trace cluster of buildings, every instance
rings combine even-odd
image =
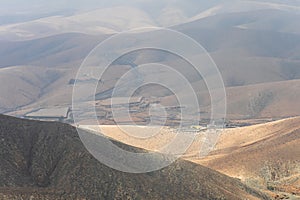
[[[164,107],[165,115],[161,115],[160,112],[154,113],[149,112],[151,105],[157,105],[160,103],[160,99],[156,98],[134,97],[127,98],[121,97],[115,97],[102,100],[100,100],[95,103],[91,103],[91,107],[83,109],[87,110],[79,110],[82,114],[82,120],[86,122],[94,122],[92,118],[93,114],[92,112],[96,111],[97,120],[104,124],[113,124],[120,123],[127,124],[125,123],[133,124],[133,122],[140,125],[153,124],[158,124],[165,123],[166,126],[171,126],[175,127],[184,124],[182,131],[186,132],[197,132],[205,130],[210,127],[206,125],[210,122],[197,123],[191,114],[191,119],[185,119],[184,123],[181,119],[181,111],[182,107],[178,106],[174,106]],[[70,107],[54,107],[52,108],[42,108],[31,112],[24,115],[24,118],[46,121],[57,121],[64,122],[73,123],[73,114]],[[199,123],[202,126],[198,126]],[[213,124],[209,126],[215,126]],[[124,116],[121,114],[124,113]]]
[[[60,121],[62,122],[70,118],[71,112],[71,111],[70,107],[56,107],[54,108],[42,108],[31,112],[24,115],[24,118],[31,119],[47,121]]]

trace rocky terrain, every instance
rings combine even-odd
[[[222,131],[214,150],[207,156],[203,158],[199,157],[200,148],[203,143],[203,134],[197,134],[194,141],[186,152],[183,158],[218,171],[231,177],[239,179],[244,183],[250,186],[270,193],[275,198],[278,194],[280,198],[282,193],[295,199],[300,198],[300,147],[300,137],[299,133],[300,127],[300,117],[294,117],[281,120],[242,127],[234,128],[229,128]],[[100,133],[106,136],[133,146],[154,151],[158,151],[165,146],[176,137],[176,129],[169,128],[165,128],[159,131],[156,135],[145,140],[133,136],[139,132],[139,128],[124,129],[122,126],[102,126],[82,126],[82,128]],[[149,129],[143,127],[144,132]]]
[[[245,183],[271,191],[276,192],[283,192],[295,195],[298,198],[300,198],[300,150],[299,146],[300,142],[300,117],[295,117],[268,123],[246,127],[229,129],[223,132],[215,149],[206,159],[194,160],[197,162],[228,175],[234,177],[241,179]]]
[[[89,154],[82,144],[77,134],[76,129],[69,125],[57,123],[31,121],[4,116],[0,116],[0,131],[1,151],[0,155],[1,159],[0,170],[0,198],[3,199],[231,199],[268,199],[267,196],[244,185],[236,179],[230,178],[220,173],[190,162],[180,160],[168,167],[158,171],[145,174],[130,174],[117,171],[110,168],[100,163]],[[138,152],[143,151],[123,144],[118,144],[123,148],[132,151]]]

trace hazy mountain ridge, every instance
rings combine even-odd
[[[245,99],[251,94],[243,89],[245,95],[237,95],[241,99],[236,99],[234,90],[241,91],[238,87],[256,84],[257,90],[264,92],[263,88],[267,87],[272,91],[279,91],[273,86],[263,86],[263,83],[269,83],[299,79],[300,75],[297,70],[300,63],[300,59],[297,53],[300,49],[300,35],[295,33],[297,27],[293,30],[286,27],[292,27],[295,22],[290,20],[295,14],[280,10],[260,10],[226,14],[220,14],[173,27],[174,29],[185,33],[203,45],[209,52],[219,68],[226,86],[230,87],[229,92],[229,105],[230,116],[235,115],[245,117],[260,117],[267,116],[281,117],[294,116],[294,112],[287,111],[284,115],[279,113],[266,115],[260,115],[261,108],[254,108],[252,113],[248,112],[254,104],[249,104],[250,99]],[[27,105],[27,101],[21,102],[10,108],[30,110],[30,107],[49,107],[60,104],[71,105],[72,86],[69,81],[75,78],[77,70],[83,60],[93,48],[111,35],[102,35],[94,36],[76,33],[66,33],[38,39],[23,41],[1,41],[0,56],[0,66],[10,70],[8,66],[21,65],[32,65],[42,67],[53,67],[59,69],[61,78],[57,80],[31,105]],[[137,65],[155,61],[180,69],[180,65],[187,66],[175,57],[159,52],[151,52],[145,53],[141,52],[133,56],[133,61]],[[268,28],[265,24],[271,20],[278,21],[280,16],[287,16],[281,21],[282,26]],[[193,84],[198,86],[194,88],[198,93],[203,93],[203,83],[198,84],[197,80]],[[194,81],[194,71],[185,69],[184,74]],[[17,82],[20,88],[29,96],[31,91],[26,90],[21,82]],[[288,84],[282,84],[281,89],[285,91],[290,91]],[[241,102],[242,109],[238,109],[233,102]],[[247,29],[239,27],[250,23],[252,28]],[[291,98],[285,95],[279,98],[289,100]],[[119,66],[115,65],[110,68],[121,70]],[[2,104],[2,110],[7,111],[6,105]],[[113,88],[113,85],[106,85],[106,89]],[[11,90],[17,95],[18,91]],[[24,79],[28,79],[24,73]],[[156,74],[152,73],[149,77]]]
[[[270,1],[246,1],[234,0],[230,2],[222,0],[207,1],[201,0],[199,1],[191,0],[187,3],[176,1],[171,3],[167,0],[161,1],[139,1],[123,2],[119,1],[115,2],[108,1],[102,2],[94,2],[91,4],[96,4],[94,7],[88,4],[77,6],[78,2],[75,2],[67,8],[56,9],[55,12],[51,10],[52,4],[47,12],[35,11],[41,15],[41,18],[35,17],[16,23],[13,21],[8,24],[0,26],[0,34],[2,38],[13,40],[18,40],[38,38],[58,34],[69,32],[77,32],[89,34],[110,34],[135,28],[153,26],[159,26],[168,27],[184,23],[217,15],[221,15],[231,13],[247,12],[249,11],[254,12],[269,9],[297,14],[300,10],[299,3],[292,2]],[[2,18],[6,18],[5,11]]]

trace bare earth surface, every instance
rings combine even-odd
[[[214,150],[205,158],[199,158],[200,149],[203,139],[203,133],[197,133],[194,141],[183,157],[188,160],[208,167],[230,176],[237,178],[248,184],[259,188],[263,190],[271,190],[271,194],[275,190],[273,194],[283,192],[294,194],[294,198],[300,194],[300,117],[296,117],[277,121],[256,125],[246,127],[227,129],[221,132],[217,145]],[[101,133],[106,136],[130,145],[153,151],[158,151],[173,140],[177,134],[176,129],[165,127],[159,130],[156,135],[146,139],[140,133],[147,131],[150,132],[157,129],[153,129],[141,126],[134,127],[124,126],[85,126],[80,127],[97,133]]]
[[[78,199],[82,200],[115,199],[201,199],[221,199],[235,200],[244,199],[270,199],[266,195],[241,183],[238,179],[231,178],[218,172],[194,163],[186,161],[180,159],[171,165],[163,169],[151,173],[133,174],[117,171],[106,166],[95,159],[84,147],[77,133],[75,128],[69,125],[53,122],[44,122],[19,119],[0,115],[0,181],[0,199],[9,200],[51,200]],[[127,151],[138,153],[146,151],[114,141],[115,144]],[[98,142],[103,137],[86,132],[84,133],[93,137],[93,141]],[[157,156],[153,161],[158,163],[163,157]]]

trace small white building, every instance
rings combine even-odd
[[[67,119],[71,110],[70,109],[69,107],[60,107],[58,108],[42,108],[36,111],[31,112],[25,115],[25,118],[34,119],[44,120],[49,121],[62,121],[63,119]]]

